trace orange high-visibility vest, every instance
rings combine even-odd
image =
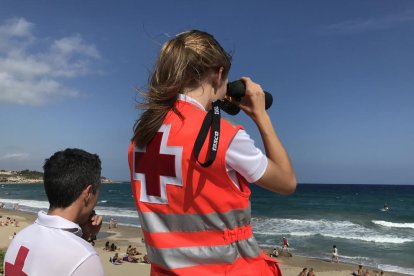
[[[252,233],[250,203],[249,199],[251,191],[246,180],[238,174],[240,190],[235,187],[227,173],[225,157],[230,143],[241,126],[233,126],[225,120],[221,120],[220,134],[216,158],[212,165],[206,168],[199,165],[192,154],[195,141],[206,113],[190,103],[177,99],[175,106],[184,117],[182,120],[173,110],[168,113],[160,129],[146,147],[139,149],[131,142],[128,154],[133,195],[137,208],[151,266],[151,275],[262,275],[282,275],[276,263],[261,251]],[[200,153],[200,161],[206,160],[208,143],[208,138]]]

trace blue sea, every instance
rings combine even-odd
[[[285,196],[277,195],[252,185],[252,222],[256,240],[264,247],[280,246],[284,235],[288,240],[293,254],[302,256],[330,260],[333,245],[337,246],[341,263],[345,262],[369,266],[384,270],[414,275],[414,186],[406,185],[356,185],[322,184],[299,184],[297,190],[293,195]],[[98,213],[104,215],[104,219],[108,221],[110,217],[116,218],[119,223],[131,226],[139,226],[139,221],[132,197],[129,183],[103,184],[96,209]],[[14,204],[18,202],[22,211],[36,212],[42,209],[47,210],[48,204],[42,185],[36,184],[15,185],[11,184],[0,184],[0,202],[6,203],[6,208],[12,209]],[[388,212],[383,208],[385,203],[389,206]]]

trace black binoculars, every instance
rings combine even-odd
[[[236,81],[230,82],[227,85],[227,91],[226,96],[223,101],[221,101],[220,105],[221,109],[230,115],[236,115],[240,112],[240,108],[229,101],[232,99],[237,101],[241,101],[241,98],[245,96],[245,85],[243,81],[239,80]],[[267,109],[271,106],[273,102],[273,98],[271,94],[268,92],[264,91],[265,93],[265,108]]]

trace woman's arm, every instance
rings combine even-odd
[[[265,100],[264,93],[261,87],[249,78],[242,78],[246,86],[246,94],[243,98],[239,106],[254,121],[258,128],[261,135],[268,161],[268,165],[262,177],[257,182],[257,184],[269,190],[282,194],[290,194],[294,192],[297,184],[295,175],[287,153],[285,149],[280,141],[269,116],[265,108]]]

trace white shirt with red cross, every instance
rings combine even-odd
[[[100,259],[95,250],[88,242],[81,238],[82,232],[78,224],[58,216],[49,216],[41,210],[38,214],[38,219],[31,225],[20,231],[12,241],[6,253],[4,261],[5,276],[24,275],[36,276],[37,275],[46,276],[67,275],[78,276],[82,275],[87,276],[95,275],[99,276],[104,274],[103,268]]]

